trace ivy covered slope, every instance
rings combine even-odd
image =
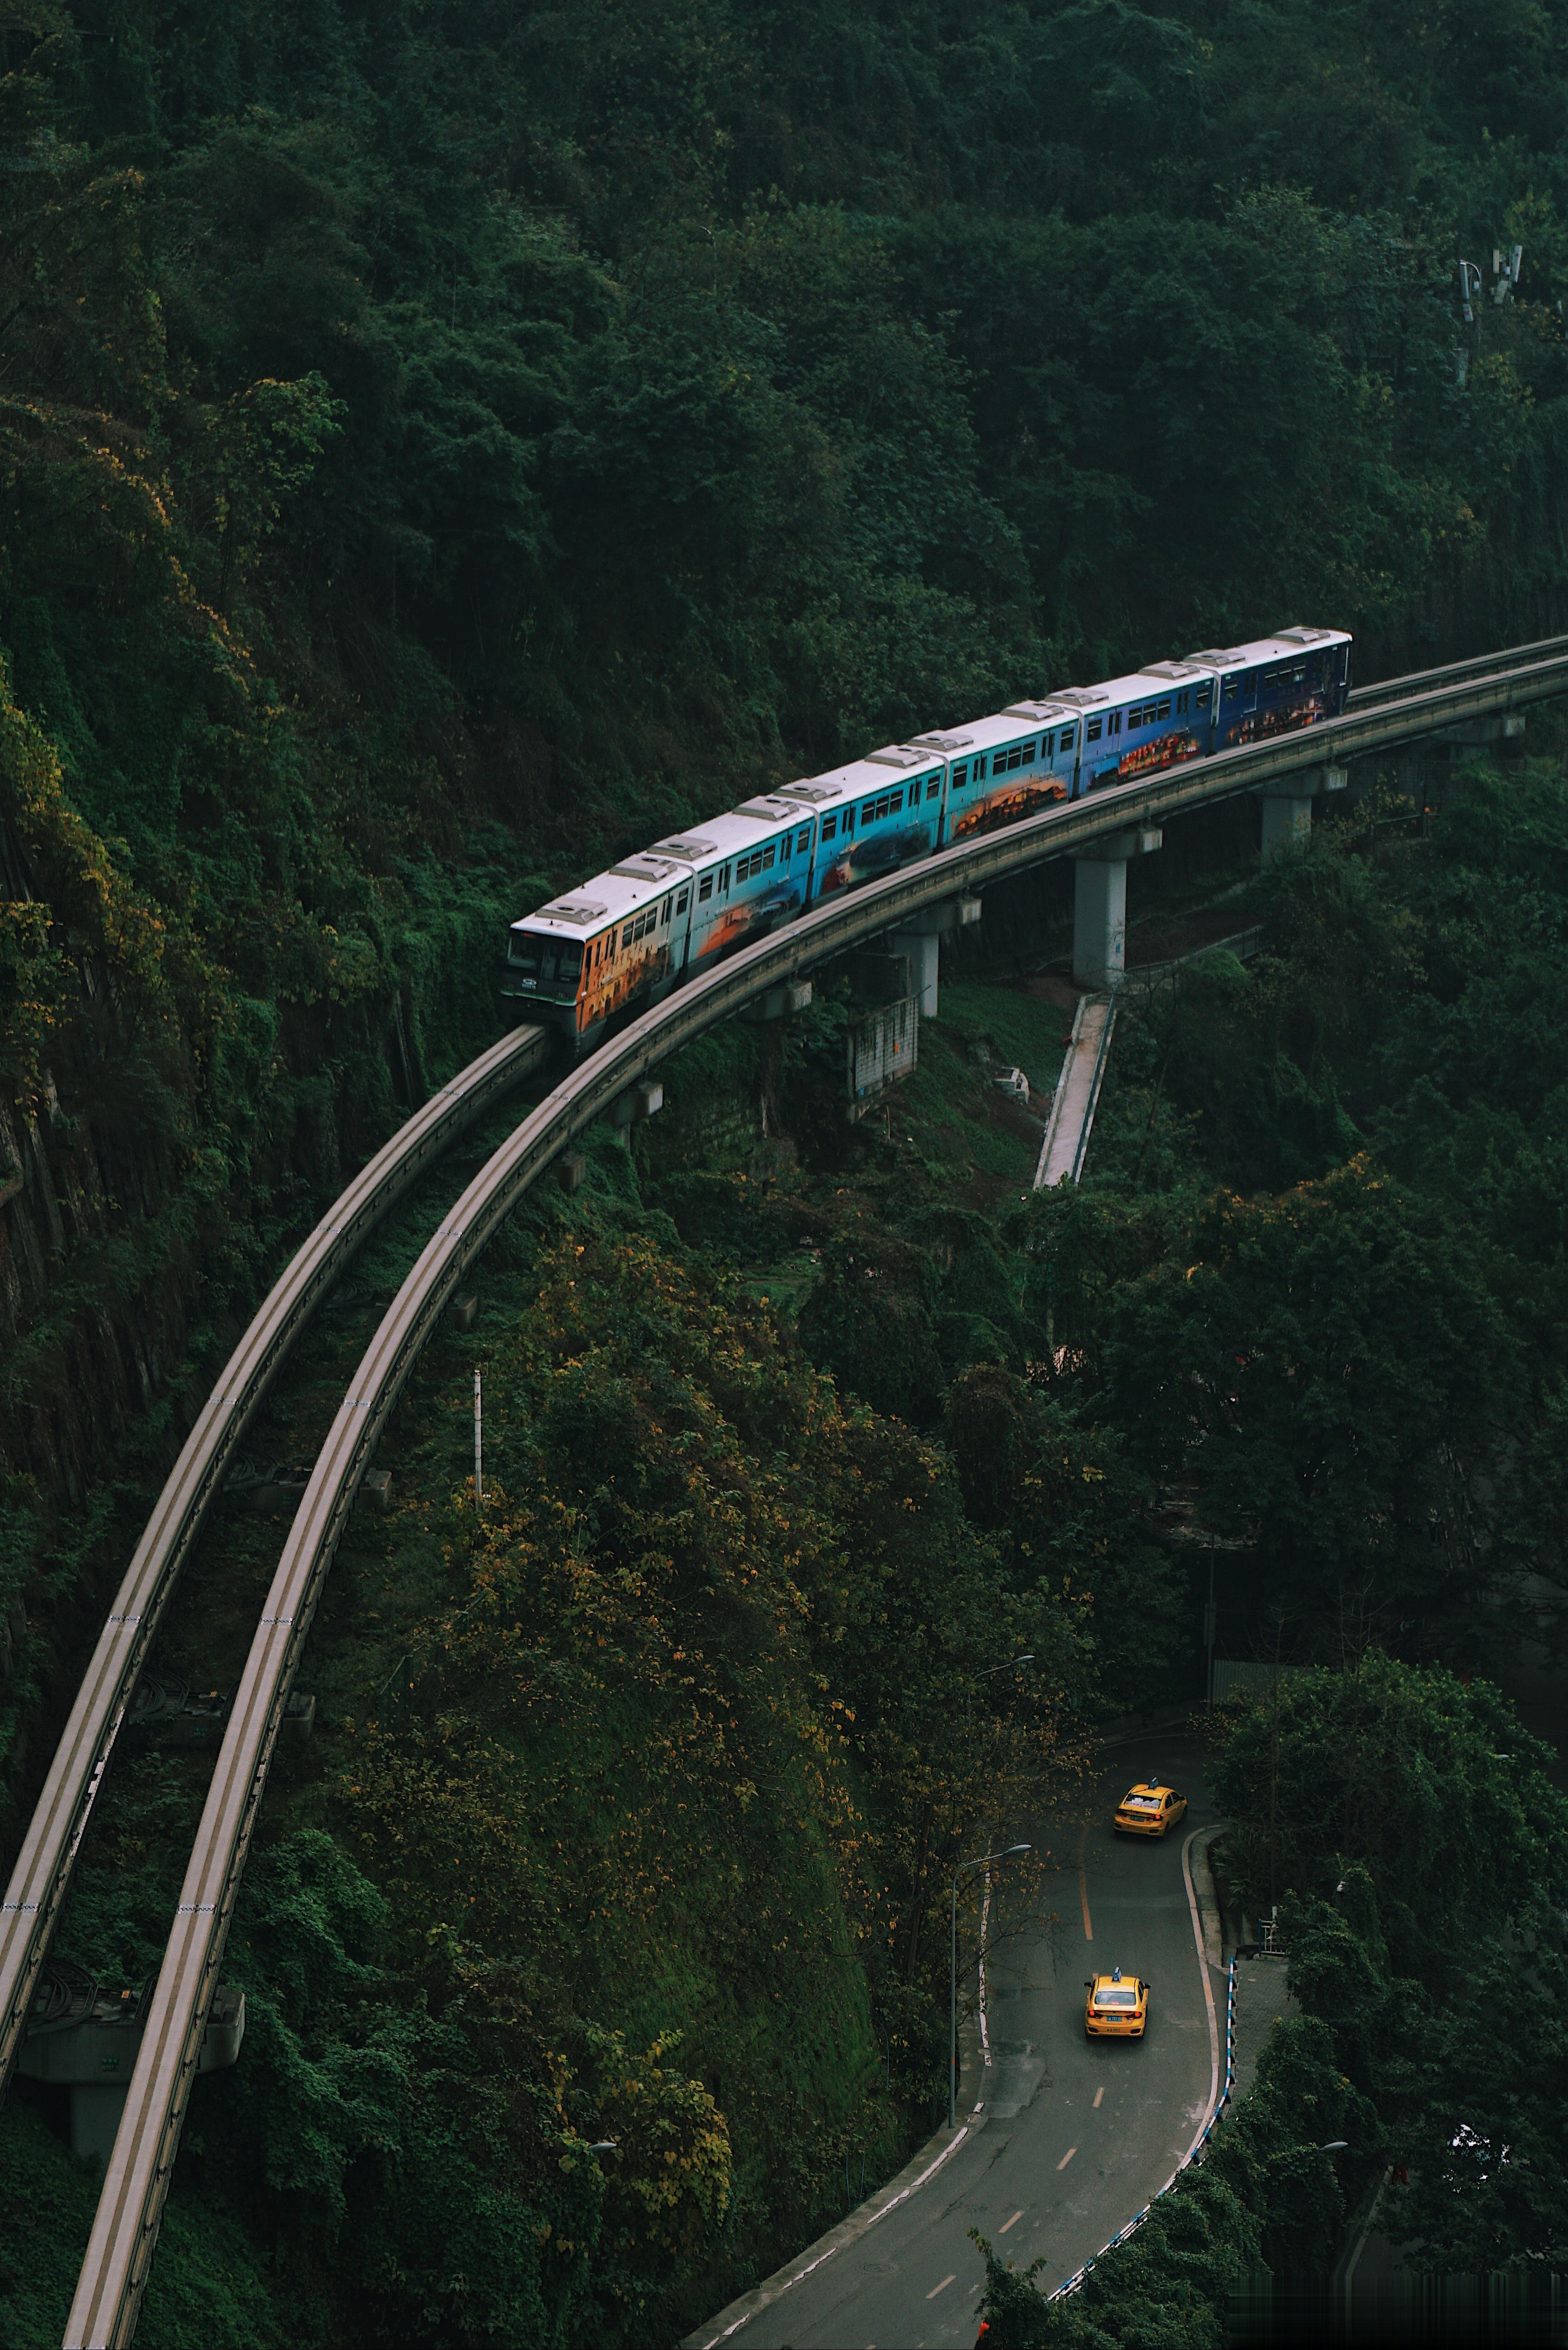
[[[9,1349],[0,1451],[48,1490],[78,1492],[108,1444],[405,1099],[489,1031],[487,961],[503,914],[602,856],[775,776],[1052,682],[1307,614],[1355,627],[1368,667],[1549,624],[1560,592],[1563,59],[1550,16],[1283,1],[1253,11],[989,0],[959,15],[682,0],[676,7],[171,6],[130,0],[92,19],[26,0],[0,36],[0,441],[3,466],[0,962],[0,1303]],[[1519,241],[1526,256],[1518,298],[1463,330],[1451,296],[1453,258]]]
[[[815,2234],[924,2137],[945,2093],[948,1876],[982,1820],[1001,1835],[1032,1828],[1077,1784],[1092,1660],[1085,1601],[973,1527],[940,1447],[835,1389],[735,1272],[683,1246],[602,1132],[576,1197],[541,1186],[486,1254],[482,1324],[437,1339],[399,1414],[396,1506],[352,1521],[310,1647],[317,1734],[278,1758],[223,1969],[248,1999],[241,2064],[195,2091],[141,2331],[157,2350],[223,2341],[664,2345]],[[60,1939],[134,1981],[158,1963],[209,1759],[155,1752],[118,1758]],[[97,2187],[25,2095],[0,2117],[0,2199],[25,2222],[0,2264],[0,2334],[19,2350],[57,2340]],[[468,1365],[484,1366],[487,1474],[483,1523],[469,1482]],[[277,1534],[228,1504],[224,1552],[243,1562]],[[1000,1653],[1033,1655],[1033,1672],[981,1678]],[[183,1670],[177,1628],[162,1661]]]

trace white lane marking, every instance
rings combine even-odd
[[[1006,2234],[1016,2223],[1018,2220],[1023,2216],[1023,2208],[1015,2211],[998,2231],[999,2236]]]
[[[1077,2150],[1076,2146],[1070,2147],[1056,2166],[1058,2171],[1064,2170],[1075,2154]]]
[[[867,2230],[902,2204],[934,2177],[970,2133],[970,2125],[963,2125],[934,2160],[918,2178],[873,2214],[866,2223]],[[836,2243],[830,2245],[815,2259],[801,2268],[780,2287],[774,2300],[818,2269],[842,2247]],[[740,2330],[757,2311],[748,2310],[724,2328],[712,2341],[727,2340]]]
[[[956,2272],[951,2272],[926,2295],[928,2301],[933,2299],[943,2291],[954,2281]]]
[[[1093,2103],[1095,2109],[1098,2109],[1102,2103],[1105,2094],[1105,2088],[1103,2084],[1096,2091]]]
[[[1218,2024],[1202,1924],[1190,1865],[1191,1848],[1198,1835],[1203,1832],[1196,1828],[1188,1835],[1182,1846],[1182,1870],[1188,1896],[1198,1963],[1206,2007],[1211,2057],[1211,2081],[1205,2112],[1182,2162],[1182,2168],[1190,2162],[1218,2106],[1220,2091],[1220,2052]]]
[[[989,2043],[987,2005],[987,1986],[985,1960],[992,1887],[988,1866],[984,1872],[984,1887],[979,1943],[978,1964],[978,1999],[980,2036],[982,2053],[982,2067],[989,2068],[992,2061]]]

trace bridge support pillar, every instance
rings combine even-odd
[[[1287,847],[1305,841],[1310,836],[1312,826],[1312,795],[1294,790],[1289,795],[1271,789],[1262,795],[1262,855],[1265,863]]]
[[[813,1000],[813,983],[810,980],[795,979],[768,990],[743,1007],[739,1016],[745,1022],[754,1024],[770,1024],[809,1007]]]
[[[630,1088],[617,1098],[607,1114],[607,1119],[617,1140],[629,1149],[631,1126],[658,1113],[663,1106],[663,1087],[659,1080],[649,1080]]]
[[[99,2157],[108,2166],[140,2044],[153,1983],[116,1993],[105,1991],[83,1968],[52,1960],[41,1974],[17,2056],[17,2070],[23,2076],[65,2087],[68,2092],[70,2143],[74,2153]],[[198,2072],[225,2069],[235,2063],[245,2026],[244,1995],[238,1988],[220,1983],[213,1991],[198,2060]]]
[[[933,1019],[939,1016],[940,940],[980,920],[982,904],[978,898],[967,897],[944,901],[916,915],[888,936],[887,946],[892,953],[907,957],[910,967],[910,993],[918,999],[920,1016]]]
[[[1264,863],[1288,846],[1309,837],[1312,827],[1312,804],[1314,795],[1341,791],[1348,786],[1349,772],[1345,766],[1327,764],[1302,770],[1260,790],[1262,812],[1262,853]]]
[[[1158,850],[1163,836],[1158,828],[1144,828],[1112,836],[1075,855],[1075,868],[1073,976],[1077,984],[1094,993],[1117,985],[1125,971],[1127,870],[1128,858]]]
[[[922,930],[902,930],[890,935],[891,951],[909,959],[910,972],[910,993],[918,999],[920,1014],[925,1018],[938,1017],[940,996],[940,931]]]

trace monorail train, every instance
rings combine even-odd
[[[567,1035],[578,1054],[593,1049],[611,1019],[659,1002],[670,988],[833,894],[1058,802],[1342,714],[1350,683],[1350,635],[1341,630],[1298,626],[1234,650],[1208,650],[1103,683],[1017,703],[960,732],[918,735],[844,766],[755,798],[628,858],[512,925],[501,993]]]

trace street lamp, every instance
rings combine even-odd
[[[973,1678],[986,1678],[999,1672],[1033,1663],[1034,1659],[1034,1652],[1027,1652],[1018,1657],[977,1672]]]
[[[950,1919],[950,2128],[956,2126],[956,2086],[957,2075],[956,2014],[957,1945],[956,1912],[957,1896],[960,1883],[966,1876],[988,1867],[992,1861],[1021,1856],[1034,1848],[1028,1843],[1019,1843],[1000,1853],[990,1853],[968,1863],[961,1864],[955,1872],[952,1883]]]

